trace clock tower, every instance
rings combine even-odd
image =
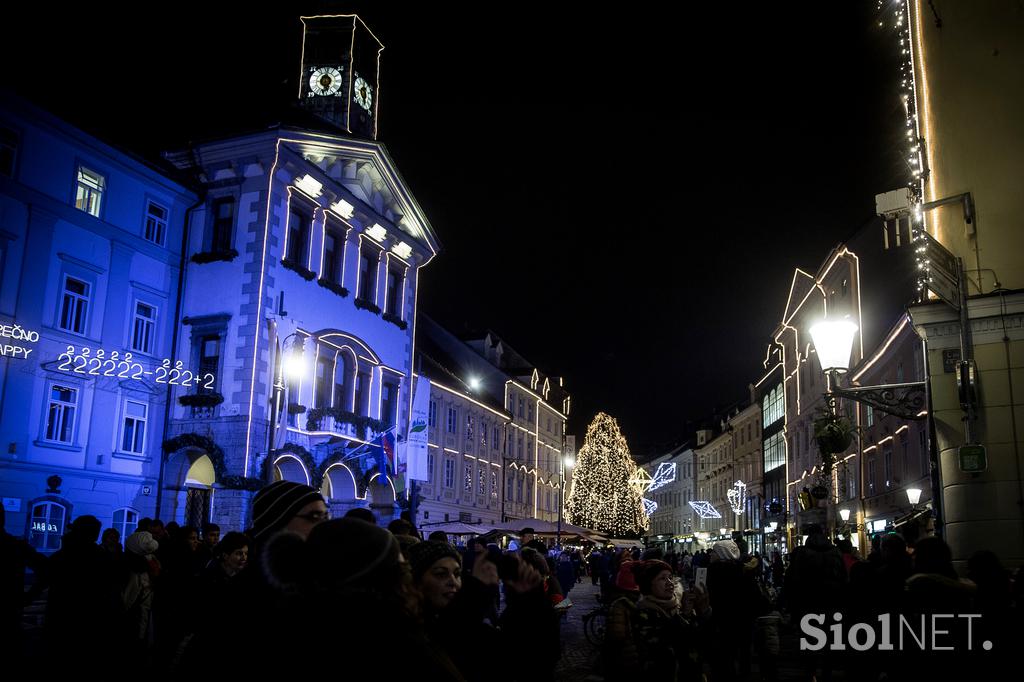
[[[380,55],[384,46],[357,15],[322,15],[299,17],[303,24],[303,42],[299,91],[300,105],[346,132],[363,138],[377,139],[378,88]]]

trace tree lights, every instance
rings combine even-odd
[[[566,502],[566,518],[571,524],[589,527],[615,535],[640,533],[649,526],[636,473],[638,468],[632,458],[626,441],[615,419],[605,413],[598,413],[589,427],[582,447],[578,453],[571,491]]]

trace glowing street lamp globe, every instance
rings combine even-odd
[[[850,320],[823,320],[813,325],[810,329],[810,333],[821,368],[825,372],[833,371],[847,372],[855,334],[859,328]]]
[[[283,361],[282,370],[285,377],[289,379],[298,379],[303,375],[305,367],[302,351],[297,349],[292,352],[287,353]]]
[[[839,512],[840,517],[844,523],[849,521],[851,511],[848,509],[841,509]]]
[[[921,488],[908,488],[906,491],[909,501],[912,506],[916,505],[919,503],[922,492]]]

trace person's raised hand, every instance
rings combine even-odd
[[[525,561],[520,560],[518,573],[515,580],[505,580],[505,588],[517,593],[525,593],[535,589],[543,582],[543,576]]]

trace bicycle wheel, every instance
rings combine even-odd
[[[603,643],[606,625],[606,615],[603,610],[597,610],[587,615],[583,620],[585,638],[596,647],[600,647]]]

